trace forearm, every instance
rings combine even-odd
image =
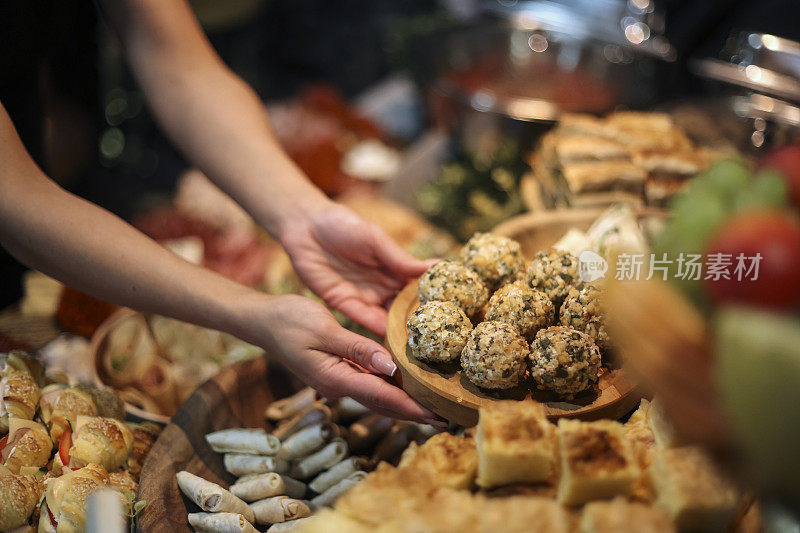
[[[275,236],[279,237],[283,228],[294,215],[323,209],[329,202],[285,154],[273,135],[265,109],[255,93],[222,63],[211,48],[189,9],[182,1],[147,0],[136,3],[114,2],[111,17],[126,22],[117,24],[132,67],[161,126],[186,157],[243,206],[256,220]]]
[[[28,157],[0,105],[0,206],[0,244],[22,262],[71,286],[105,300],[144,311],[158,313],[238,334],[242,328],[242,304],[263,297],[259,293],[185,261],[173,254],[110,213],[63,190],[45,176]]]

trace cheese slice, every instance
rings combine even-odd
[[[28,428],[38,430],[47,433],[47,431],[45,427],[38,423],[33,421],[19,418],[9,418],[9,435],[11,435],[10,439],[13,439],[14,434],[19,430],[24,428]]]

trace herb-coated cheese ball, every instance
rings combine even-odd
[[[542,251],[536,254],[526,272],[526,280],[531,287],[545,292],[555,306],[560,306],[572,286],[579,282],[578,273],[578,259],[571,253],[553,249],[549,251]]]
[[[487,321],[477,325],[470,335],[461,355],[461,363],[464,375],[474,384],[485,389],[506,389],[514,387],[524,378],[529,350],[527,342],[512,326],[503,322]]]
[[[490,290],[494,290],[510,282],[515,281],[524,274],[525,264],[520,244],[512,239],[489,233],[476,233],[464,246],[460,253],[460,259],[463,264],[477,273]]]
[[[593,285],[584,284],[571,288],[560,310],[560,324],[583,332],[592,338],[602,351],[610,348],[609,336],[604,324],[605,318],[600,305],[601,292],[599,288]]]
[[[576,395],[588,389],[598,382],[598,375],[601,363],[600,350],[589,336],[576,330],[562,326],[554,326],[538,332],[531,346],[530,359],[530,374],[539,389],[553,392],[567,399],[571,399]]]
[[[499,321],[507,323],[515,327],[526,339],[531,340],[540,329],[548,327],[555,323],[555,312],[553,304],[544,292],[533,289],[523,281],[518,281],[504,286],[494,293],[490,299],[486,315],[486,320]]]
[[[472,330],[472,324],[462,309],[452,302],[431,301],[421,306],[411,314],[407,322],[407,327],[409,332],[408,344],[414,357],[421,360],[431,362],[448,362],[458,359]]]
[[[449,301],[458,304],[466,314],[471,317],[476,315],[488,301],[489,294],[488,290],[480,278],[475,272],[461,264],[453,261],[445,260],[438,262],[429,268],[421,277],[419,281],[418,292],[419,299],[422,304],[432,301]]]

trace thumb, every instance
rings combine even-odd
[[[397,368],[391,356],[386,349],[376,342],[338,326],[332,335],[327,336],[325,350],[333,354],[340,356],[352,362],[369,371],[389,376],[393,376]]]
[[[416,277],[420,275],[430,266],[427,262],[419,260],[408,253],[393,240],[380,228],[373,226],[373,249],[377,259],[391,271],[405,278]]]

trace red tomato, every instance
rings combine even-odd
[[[730,279],[704,280],[705,288],[715,303],[741,303],[784,310],[793,308],[800,304],[800,226],[796,218],[786,213],[773,211],[765,212],[748,213],[735,217],[724,224],[713,237],[707,250],[706,263],[707,270],[709,254],[729,254],[732,261],[730,269]],[[760,254],[762,258],[759,263],[757,280],[745,274],[740,282],[734,272],[739,254],[750,258]]]
[[[8,434],[1,439],[0,440],[0,453],[5,448],[8,443],[9,437],[9,435]]]
[[[58,524],[52,512],[49,507],[49,505],[46,505],[48,513],[49,518],[53,527],[57,529],[58,525]]]
[[[782,174],[786,180],[789,188],[790,197],[792,201],[796,206],[800,206],[800,144],[788,145],[770,152],[761,159],[758,164],[759,168],[776,170]]]
[[[60,438],[58,450],[63,466],[69,466],[70,460],[69,451],[72,445],[71,429],[66,429]]]

